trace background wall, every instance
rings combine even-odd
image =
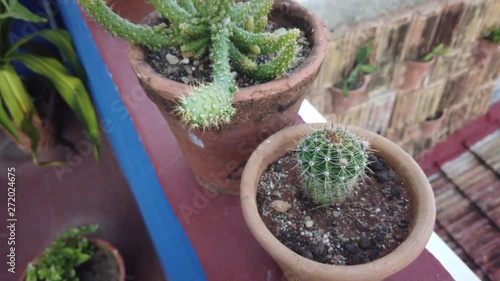
[[[487,111],[500,71],[500,56],[499,52],[478,64],[478,42],[490,27],[500,25],[500,0],[470,0],[424,1],[352,1],[340,4],[340,1],[313,1],[301,0],[328,21],[331,29],[331,40],[327,57],[316,82],[309,99],[314,106],[328,118],[345,124],[363,127],[382,134],[396,142],[414,156],[418,156],[433,144]],[[331,91],[333,85],[343,80],[351,70],[358,47],[373,38],[374,53],[370,61],[377,66],[377,71],[373,73],[365,103],[349,108],[347,113],[339,114],[335,112]],[[443,42],[451,51],[449,55],[438,58],[429,77],[422,88],[411,91],[401,91],[400,82],[406,70],[406,62],[421,57]],[[431,138],[423,136],[421,127],[425,119],[438,113],[444,112],[445,118],[439,132]]]

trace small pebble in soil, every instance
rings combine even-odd
[[[361,237],[358,243],[358,247],[363,250],[367,250],[369,249],[371,244],[369,239],[365,237]]]
[[[326,254],[325,253],[327,250],[325,244],[321,243],[323,242],[317,242],[313,249],[313,254],[317,257],[321,257]]]
[[[170,64],[174,65],[179,63],[179,59],[178,57],[173,55],[169,53],[166,56],[166,58],[169,63]]]
[[[341,215],[341,211],[335,210],[333,212],[333,216],[336,218],[340,216]]]
[[[314,223],[314,222],[310,220],[305,222],[305,226],[308,228],[312,228],[312,227]]]
[[[274,164],[274,171],[278,173],[279,173],[283,170],[283,166],[279,163],[278,162],[275,166]]]
[[[179,62],[182,64],[189,64],[190,60],[189,58],[184,58]]]
[[[385,182],[389,181],[390,177],[390,174],[386,171],[380,171],[382,172],[377,172],[375,175],[377,180],[381,183],[385,183]]]
[[[280,213],[285,213],[291,208],[291,204],[287,202],[280,200],[274,200],[270,205],[271,208]]]
[[[382,160],[376,157],[372,154],[370,155],[369,156],[369,166],[371,170],[377,172],[381,171],[385,168],[383,163]]]
[[[358,252],[358,249],[355,245],[348,243],[346,244],[345,245],[345,249],[350,253],[354,254]]]
[[[304,249],[299,253],[304,257],[308,259],[313,260],[314,260],[314,258],[313,254],[310,250],[306,249]]]

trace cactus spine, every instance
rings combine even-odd
[[[81,4],[95,20],[105,27],[113,36],[117,35],[125,40],[152,50],[173,46],[184,52],[191,52],[198,57],[205,55],[208,50],[213,67],[213,82],[208,84],[191,88],[188,96],[179,100],[176,112],[180,115],[180,120],[197,129],[211,129],[229,123],[235,110],[232,104],[236,86],[231,74],[231,65],[238,71],[259,81],[269,80],[284,75],[294,60],[297,46],[296,41],[300,34],[297,28],[278,33],[268,33],[263,31],[268,21],[268,15],[274,0],[251,0],[241,3],[236,3],[232,0],[149,0],[161,16],[169,21],[169,26],[163,23],[153,27],[132,23],[114,13],[106,4],[105,0],[79,0]],[[275,53],[272,60],[264,64],[257,64],[256,59],[259,54],[271,54]]]
[[[298,161],[302,174],[301,173],[302,182],[312,200],[317,203],[323,205],[335,205],[341,203],[349,194],[363,179],[365,175],[365,170],[368,163],[368,155],[369,143],[359,138],[352,132],[344,128],[332,127],[334,128],[325,128],[316,130],[308,134],[298,147]]]

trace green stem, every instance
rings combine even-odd
[[[114,36],[118,36],[129,42],[147,47],[151,49],[158,49],[168,44],[169,40],[166,29],[167,28],[164,24],[152,27],[134,24],[116,14],[107,6],[103,0],[80,0],[82,7],[86,9],[92,17]]]

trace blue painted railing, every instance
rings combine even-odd
[[[199,262],[195,252],[164,194],[152,165],[130,119],[123,120],[123,113],[113,112],[109,109],[117,107],[116,101],[120,101],[118,105],[125,108],[96,46],[88,28],[80,13],[78,5],[72,0],[59,0],[58,4],[67,29],[71,32],[77,51],[89,77],[89,85],[95,105],[101,119],[112,123],[116,128],[111,132],[107,132],[107,136],[112,146],[123,173],[127,180],[141,213],[168,281],[199,281],[206,280],[204,272]],[[139,275],[137,280],[142,280]]]

